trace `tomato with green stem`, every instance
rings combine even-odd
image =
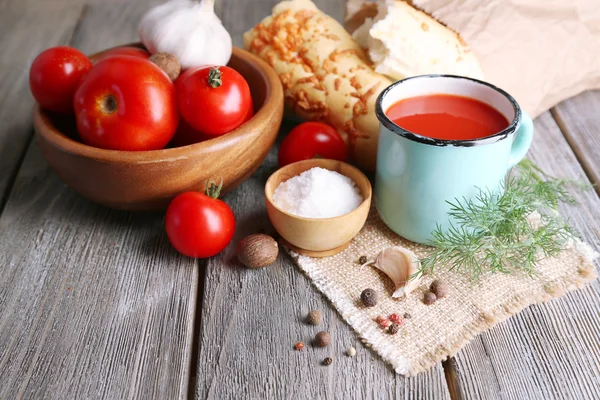
[[[224,202],[218,199],[222,186],[222,182],[218,185],[212,181],[207,181],[206,195],[198,192],[185,192],[174,198],[167,209],[165,220],[166,232],[171,243],[177,251],[187,256],[197,258],[204,258],[211,257],[221,252],[232,240],[235,230],[235,217],[230,207]]]
[[[205,135],[212,136],[219,136],[227,133],[239,127],[253,115],[253,102],[249,86],[243,76],[233,69],[226,66],[218,67],[202,67],[192,71],[186,71],[176,82],[179,109],[182,117],[192,128]]]

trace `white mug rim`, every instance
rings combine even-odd
[[[393,83],[381,92],[376,101],[376,115],[382,125],[390,131],[410,140],[429,145],[438,146],[447,146],[470,147],[495,143],[508,137],[516,131],[521,120],[522,112],[520,107],[514,98],[505,91],[487,82],[473,78],[454,75],[436,74],[414,76],[400,80]],[[510,124],[503,130],[495,134],[481,138],[462,140],[449,140],[432,138],[416,134],[405,129],[394,123],[386,114],[382,105],[384,98],[393,90],[398,86],[408,81],[418,79],[427,79],[430,78],[443,78],[467,80],[485,86],[494,90],[504,96],[511,104],[514,110],[514,117]]]

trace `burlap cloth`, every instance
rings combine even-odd
[[[373,208],[365,226],[347,249],[331,257],[319,259],[302,256],[288,250],[299,266],[357,333],[362,341],[373,349],[400,374],[410,376],[427,370],[439,362],[455,354],[473,338],[528,306],[562,296],[567,292],[581,287],[596,278],[596,270],[592,261],[597,256],[587,244],[575,240],[558,257],[545,259],[540,262],[535,279],[526,275],[485,274],[476,283],[456,273],[437,271],[434,276],[426,276],[421,279],[419,287],[407,299],[394,300],[390,297],[394,288],[390,279],[374,267],[360,267],[358,260],[363,254],[372,260],[383,248],[398,245],[410,248],[420,257],[426,253],[427,247],[407,241],[389,230]],[[426,305],[422,302],[423,294],[434,278],[445,282],[451,286],[451,294],[431,305]],[[410,314],[396,335],[391,335],[385,330],[380,329],[374,319],[379,315],[387,316],[392,313]],[[360,294],[366,288],[375,289],[379,294],[379,302],[375,307],[366,308],[361,305]]]

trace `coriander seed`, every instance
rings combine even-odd
[[[426,292],[424,295],[423,300],[424,304],[429,305],[433,304],[437,299],[437,296],[432,292]]]
[[[437,297],[438,298],[442,298],[446,297],[449,293],[450,288],[447,284],[439,280],[435,280],[431,283],[430,287],[430,291],[434,293]]]
[[[321,311],[317,310],[313,310],[308,313],[308,314],[306,318],[306,322],[311,325],[319,325],[322,321],[322,315]]]

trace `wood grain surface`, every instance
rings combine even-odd
[[[570,146],[571,146],[588,177],[596,186],[596,190],[600,195],[600,136],[599,132],[600,126],[600,91],[589,91],[576,96],[561,103],[552,110],[552,114]]]
[[[363,347],[347,324],[342,320],[325,298],[312,287],[309,280],[301,274],[288,256],[281,254],[275,264],[262,270],[249,270],[241,267],[235,259],[234,246],[230,245],[224,252],[207,262],[198,356],[196,398],[219,399],[239,398],[250,399],[393,399],[449,399],[441,364],[424,374],[408,379],[398,376],[370,350]],[[266,180],[277,168],[277,151],[275,147],[254,176],[226,198],[237,217],[238,225],[233,244],[249,234],[264,231],[274,234],[267,217],[263,192]],[[252,1],[252,7],[229,6],[234,2],[218,2],[224,24],[240,45],[241,35],[270,13],[277,0]],[[310,346],[311,338],[320,330],[328,330],[334,339],[327,349],[315,349]],[[339,20],[343,17],[343,1],[314,1],[320,8]],[[323,326],[316,327],[303,324],[303,318],[311,309],[320,309],[324,315]],[[349,346],[357,347],[357,356],[351,359],[344,354]],[[293,351],[293,345],[300,340],[307,345],[302,352]],[[334,359],[332,366],[327,367],[320,364],[327,355]],[[283,136],[293,125],[284,125],[282,132]]]
[[[528,308],[480,336],[458,354],[452,364],[458,379],[458,394],[464,399],[596,399],[600,398],[600,327],[598,310],[600,310],[600,285],[596,280],[592,286],[568,294],[564,297],[550,302]],[[585,181],[587,177],[548,111],[535,121],[536,137],[528,157],[549,174]],[[563,207],[562,213],[580,233],[582,238],[596,249],[600,248],[600,201],[596,193],[591,190],[585,193],[573,192],[581,206]]]
[[[164,233],[162,215],[136,214],[112,211],[87,201],[66,187],[49,169],[34,143],[28,151],[0,220],[0,307],[2,317],[0,326],[0,398],[54,399],[85,398],[182,398],[186,396],[189,379],[198,278],[197,262],[178,255],[171,247]],[[134,40],[137,20],[147,6],[143,4],[99,4],[86,7],[72,43],[85,51]],[[43,47],[67,41],[80,15],[62,3],[53,1],[50,6],[12,16],[40,34],[29,39],[26,28],[20,28],[16,36],[22,35],[35,43],[33,54]],[[22,130],[30,131],[31,105],[27,99],[27,116]],[[66,31],[65,40],[53,36],[52,25]]]
[[[239,218],[235,241],[220,255],[206,262],[187,259],[173,251],[164,234],[162,215],[119,212],[97,206],[71,191],[52,173],[34,143],[30,145],[32,100],[28,90],[28,67],[37,53],[52,45],[70,43],[88,53],[136,40],[136,25],[144,10],[162,0],[0,0],[0,86],[4,95],[0,101],[0,268],[0,399],[140,398],[259,399],[472,399],[600,399],[600,284],[572,293],[563,298],[528,309],[477,338],[453,359],[419,376],[406,379],[395,374],[375,353],[359,344],[355,334],[284,253],[272,267],[248,271],[236,262],[233,248],[239,239],[254,232],[273,233],[265,208],[263,190],[267,178],[276,168],[276,147],[252,178],[225,198]],[[598,181],[598,93],[585,93],[560,105],[550,113],[536,120],[537,137],[531,156],[551,174]],[[268,15],[276,0],[218,0],[217,11],[239,46],[242,33]],[[564,209],[585,240],[600,249],[600,201],[593,191],[578,195],[583,206]],[[318,0],[317,5],[335,18],[342,19],[345,0]],[[335,340],[325,349],[313,349],[310,340],[318,330],[328,330]],[[303,318],[310,309],[322,309],[325,321],[318,327],[303,324]],[[349,359],[344,352],[351,346],[357,347],[357,356]],[[298,340],[308,345],[301,353],[292,349]],[[320,365],[326,356],[334,358],[331,367]],[[286,122],[279,139],[294,126]]]
[[[449,399],[441,364],[426,373],[407,379],[398,375],[373,352],[362,346],[351,329],[340,317],[324,296],[320,295],[305,276],[301,274],[290,258],[282,252],[274,265],[258,270],[246,269],[237,262],[232,244],[221,255],[207,261],[197,373],[196,399],[394,399]],[[259,171],[226,199],[232,207],[238,222],[233,244],[250,234],[263,231],[275,235],[266,215],[265,202],[262,192],[267,179],[277,168],[276,150],[274,148]],[[319,330],[327,330],[333,336],[332,344],[326,348],[313,348],[309,342]],[[312,309],[322,310],[324,317],[321,326],[311,326],[303,323],[304,316]],[[356,346],[357,354],[354,358],[347,357],[344,352],[351,346]],[[300,340],[307,345],[301,352],[294,351],[293,346]],[[327,355],[333,358],[333,364],[327,367],[320,364]],[[285,124],[283,131],[289,130],[290,126]]]
[[[32,135],[31,120],[31,112],[34,102],[29,90],[29,66],[37,54],[46,48],[55,45],[68,43],[72,37],[78,24],[82,9],[82,5],[74,5],[68,0],[56,0],[50,4],[44,3],[40,4],[8,2],[0,3],[0,52],[3,56],[0,60],[0,122],[0,180],[0,211],[6,201],[7,195]]]

